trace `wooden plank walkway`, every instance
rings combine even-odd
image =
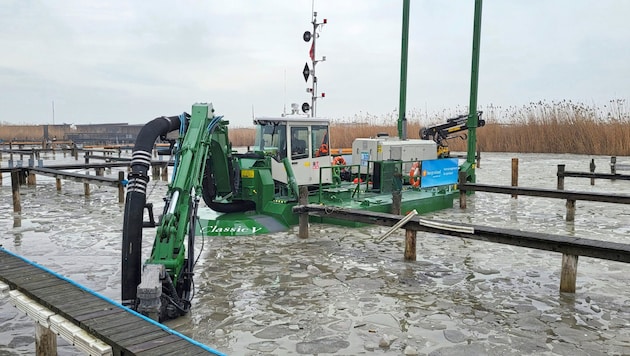
[[[111,346],[114,355],[124,356],[133,355],[164,355],[173,353],[179,356],[196,355],[223,355],[219,352],[196,342],[160,324],[154,323],[123,307],[50,272],[43,268],[0,248],[0,280],[9,286],[11,290],[17,290],[44,307],[70,321],[85,331]]]

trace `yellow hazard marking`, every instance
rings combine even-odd
[[[255,175],[254,170],[241,170],[241,178],[254,178]]]

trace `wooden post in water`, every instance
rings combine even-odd
[[[0,173],[0,186],[2,186],[2,180],[3,178],[2,173]]]
[[[89,151],[85,151],[84,157],[85,161],[85,164],[89,164],[89,153],[90,153]]]
[[[481,151],[478,147],[477,149],[476,164],[476,168],[480,168],[481,155]]]
[[[125,193],[125,188],[123,184],[124,177],[124,173],[123,171],[119,171],[118,174],[118,199],[119,203],[124,203],[125,196],[124,191]]]
[[[573,221],[575,220],[575,216],[576,202],[575,200],[568,199],[566,203],[566,210],[567,208],[566,216],[566,221]]]
[[[168,163],[165,163],[161,168],[161,176],[163,181],[168,181]],[[158,167],[159,169],[159,166]]]
[[[101,167],[97,167],[99,168],[95,168],[96,177],[97,176],[104,176],[104,174],[105,168]]]
[[[411,261],[416,261],[416,242],[417,232],[414,230],[405,230],[405,243],[404,260]]]
[[[84,194],[86,197],[90,196],[90,187],[89,183],[85,182],[84,185]]]
[[[153,180],[157,180],[159,177],[159,167],[157,165],[153,165],[151,166],[152,170],[152,178]]]
[[[400,190],[393,190],[392,193],[392,197],[391,214],[400,215],[401,215],[401,202],[402,194]]]
[[[596,166],[594,160],[595,159],[591,159],[590,166],[589,166],[591,174],[592,173],[596,172],[595,171]],[[595,178],[591,178],[590,181],[590,185],[595,185]]]
[[[611,174],[616,174],[616,156],[612,156],[611,159],[610,167],[611,171]],[[613,181],[616,179],[612,179]]]
[[[299,238],[309,238],[308,224],[309,218],[308,213],[301,213],[299,217],[299,230],[298,234]],[[299,186],[299,205],[308,205],[308,186]]]
[[[11,183],[12,187],[13,207],[13,211],[16,212],[21,212],[21,208],[19,188],[20,185],[19,178],[21,171],[16,169],[11,171]]]
[[[519,172],[518,163],[518,158],[512,158],[511,182],[511,187],[518,187],[518,176]],[[512,198],[517,199],[519,195],[515,194],[511,194]]]
[[[35,322],[36,356],[57,356],[57,335],[48,328],[43,326],[39,323]]]
[[[576,280],[577,270],[578,256],[576,255],[563,254],[562,259],[562,264],[560,284],[560,292],[567,293],[575,293],[576,289]]]
[[[29,170],[27,178],[27,185],[30,186],[35,186],[36,184],[36,174]]]
[[[62,186],[61,179],[62,178],[56,177],[56,189],[57,191],[61,191]]]
[[[564,190],[564,179],[565,165],[563,164],[559,164],[557,167],[557,190]]]
[[[466,183],[467,175],[465,171],[460,171],[458,175],[458,182],[460,194],[459,195],[459,201],[460,209],[466,209],[466,192],[461,189],[462,186]]]

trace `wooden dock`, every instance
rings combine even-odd
[[[404,260],[416,261],[416,232],[420,231],[469,239],[562,253],[562,265],[560,283],[560,292],[575,293],[578,256],[582,256],[626,263],[630,263],[630,244],[624,244],[590,239],[523,231],[518,230],[426,219],[414,216],[399,227],[406,229]],[[400,215],[381,213],[362,210],[329,207],[313,204],[305,204],[293,207],[293,212],[304,215],[324,216],[370,224],[385,226],[395,226],[402,220]],[[304,227],[300,226],[300,230],[307,229],[307,219]]]
[[[86,343],[92,346],[90,354],[126,356],[131,355],[223,355],[223,354],[147,318],[121,305],[95,293],[55,273],[35,264],[0,247],[0,284],[6,284],[10,290],[8,294],[17,300],[15,304],[28,305],[30,299],[40,307],[25,307],[38,312],[28,314],[37,320],[38,328],[42,326],[63,337],[79,348]],[[49,354],[50,351],[40,351],[42,345],[36,345],[39,355]],[[111,348],[103,347],[103,343]],[[41,341],[38,334],[37,341]]]

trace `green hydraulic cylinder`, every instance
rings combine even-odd
[[[284,167],[287,174],[287,185],[290,191],[289,195],[293,195],[297,201],[299,198],[299,190],[296,178],[292,169],[290,160],[286,157],[282,160]]]

